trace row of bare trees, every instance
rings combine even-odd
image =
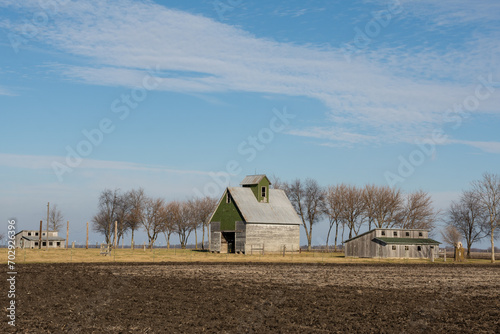
[[[447,213],[447,225],[442,235],[445,242],[454,245],[463,238],[466,242],[467,250],[467,256],[470,257],[470,250],[473,243],[478,241],[487,236],[491,237],[491,261],[495,262],[494,248],[494,240],[498,235],[497,228],[500,227],[500,176],[496,174],[484,173],[481,180],[472,181],[471,189],[463,191],[459,200],[452,202]]]
[[[359,234],[362,226],[366,226],[370,229],[375,228],[387,228],[434,229],[438,212],[434,210],[430,195],[423,191],[419,191],[405,194],[399,189],[386,186],[367,185],[362,188],[354,185],[342,184],[325,187],[320,186],[316,180],[308,179],[304,181],[297,179],[291,182],[282,182],[275,177],[273,183],[275,188],[283,189],[286,193],[302,221],[304,226],[309,250],[311,249],[313,226],[324,218],[328,218],[329,226],[326,241],[327,248],[332,229],[334,232],[334,250],[336,250],[339,232],[339,227],[342,227],[342,239],[344,234],[344,229],[348,228],[349,238]]]
[[[104,235],[106,243],[110,244],[114,235],[114,226],[117,221],[117,229],[116,236],[117,240],[123,239],[124,235],[130,232],[131,236],[131,245],[134,246],[134,232],[140,228],[146,232],[148,239],[148,244],[151,249],[158,238],[163,233],[168,249],[170,245],[171,234],[177,234],[182,248],[186,247],[189,236],[194,232],[196,247],[198,249],[198,229],[202,228],[202,250],[204,247],[205,233],[208,229],[209,219],[217,202],[211,197],[195,198],[185,201],[166,201],[162,198],[158,198],[147,196],[142,188],[138,188],[123,193],[118,189],[113,190],[107,189],[103,190],[100,195],[97,214],[92,218],[94,231]]]

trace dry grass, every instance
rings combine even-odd
[[[343,253],[321,253],[317,252],[287,253],[285,257],[281,254],[252,255],[232,254],[215,254],[192,250],[168,249],[159,249],[149,250],[137,249],[133,250],[129,249],[117,249],[109,256],[100,255],[100,249],[79,249],[52,249],[48,250],[30,249],[17,249],[15,263],[67,263],[71,262],[80,263],[132,262],[265,262],[288,263],[430,263],[429,259],[373,259],[345,258]],[[0,263],[7,263],[7,249],[4,248],[0,250]],[[472,259],[463,263],[471,263],[483,264],[491,263],[486,259]],[[441,258],[434,263],[444,263],[443,259]],[[446,263],[453,263],[453,259],[448,258]]]

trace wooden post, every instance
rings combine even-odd
[[[39,237],[39,249],[41,249],[42,241],[42,234],[43,222],[44,221],[40,220],[40,224]]]
[[[446,248],[444,248],[444,262],[446,262]]]
[[[117,221],[115,221],[115,227],[114,242],[114,248],[116,248],[117,244]]]
[[[49,223],[49,208],[50,204],[48,201],[47,208],[47,222],[46,239],[46,250],[48,250],[48,239]]]
[[[66,249],[68,249],[69,235],[69,221],[67,221],[67,226],[66,241]]]
[[[434,253],[435,249],[434,248],[430,248],[430,256],[431,262],[434,262]]]
[[[86,233],[86,249],[88,249],[88,244],[89,228],[89,223],[87,222],[86,228],[87,226]]]

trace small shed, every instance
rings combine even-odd
[[[439,246],[439,242],[429,238],[429,231],[422,229],[394,229],[376,228],[345,241],[345,257],[384,258],[431,258],[431,253],[434,252],[434,257],[438,257]]]
[[[37,230],[22,230],[15,235],[16,248],[39,248],[40,238],[40,232]],[[48,231],[48,236],[46,231],[42,231],[41,238],[41,247],[46,247],[48,242],[48,247],[53,248],[65,248],[65,238],[59,237],[57,231]]]
[[[249,253],[255,249],[260,251],[267,252],[298,251],[300,246],[300,227],[302,223],[291,203],[283,190],[270,189],[271,184],[266,175],[251,175],[244,178],[240,183],[241,187],[230,187],[226,188],[210,221],[210,248],[211,252],[230,253]]]

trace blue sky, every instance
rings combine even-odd
[[[202,192],[222,193],[230,163],[238,167],[228,182],[234,186],[247,174],[264,173],[287,179],[313,177],[324,185],[340,183],[394,185],[408,191],[423,189],[431,194],[437,209],[443,209],[485,171],[500,173],[499,107],[500,103],[500,4],[496,1],[253,1],[234,0],[208,1],[14,1],[0,0],[0,104],[2,119],[0,137],[0,211],[4,218],[17,217],[20,228],[34,228],[44,216],[47,202],[56,203],[72,226],[71,240],[84,241],[85,225],[96,211],[98,194],[106,187],[126,190],[142,186],[149,195],[181,200]],[[321,223],[313,236],[314,244],[323,243],[326,223]],[[101,241],[102,237],[92,233],[91,240]]]

